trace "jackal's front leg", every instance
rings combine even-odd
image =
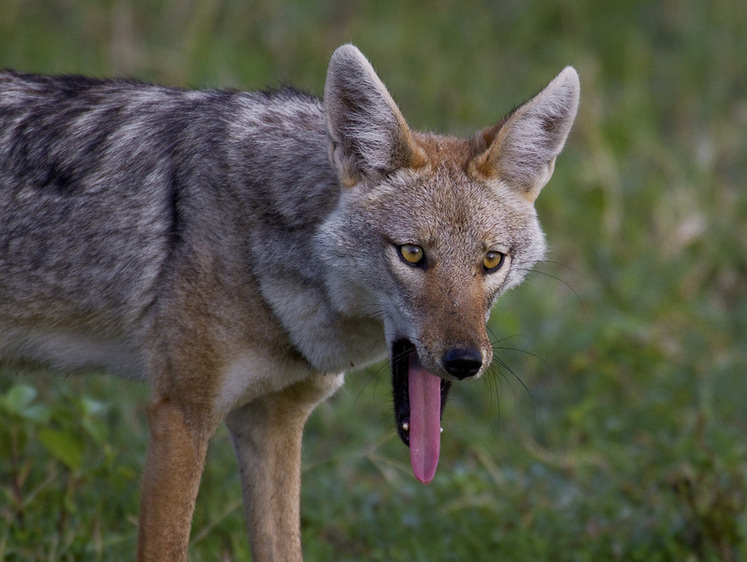
[[[230,413],[227,420],[239,462],[247,524],[253,559],[259,562],[276,561],[298,562],[302,560],[300,528],[301,445],[303,428],[309,415],[315,406],[333,393],[343,382],[343,375],[319,375],[254,401]]]
[[[150,438],[143,477],[138,538],[138,561],[143,562],[168,561],[187,561],[187,550],[193,512],[206,454],[210,432],[206,432],[193,420],[189,420],[183,408],[168,399],[155,398],[149,405]]]

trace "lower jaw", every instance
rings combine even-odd
[[[415,347],[408,339],[400,339],[393,342],[391,346],[391,361],[394,407],[396,429],[401,440],[409,447],[410,443],[409,432],[410,411],[409,384],[408,380],[411,356],[414,356],[417,361],[417,352]],[[441,417],[443,414],[449,391],[451,387],[451,382],[441,379]]]

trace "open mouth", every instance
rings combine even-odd
[[[430,482],[435,474],[440,450],[440,422],[451,383],[427,371],[420,365],[415,347],[407,338],[393,342],[391,350],[391,357],[395,419],[398,434],[404,443],[409,446],[413,471],[417,479],[424,483]]]

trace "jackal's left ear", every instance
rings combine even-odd
[[[543,90],[533,98],[510,113],[497,125],[482,131],[476,135],[477,148],[483,151],[473,160],[472,165],[477,172],[488,177],[497,177],[513,188],[518,190],[532,203],[552,175],[556,158],[562,150],[576,115],[579,101],[580,87],[578,75],[572,67],[567,67]]]
[[[352,186],[364,178],[375,178],[406,167],[422,167],[426,161],[425,153],[416,144],[401,112],[368,61],[354,45],[343,45],[336,50],[330,61],[325,88],[324,101],[331,155],[343,185]]]

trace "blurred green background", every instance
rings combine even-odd
[[[457,387],[445,416],[442,458],[435,481],[425,488],[411,477],[407,452],[393,433],[388,365],[349,375],[345,388],[313,415],[306,432],[302,531],[308,560],[747,560],[747,376],[747,4],[741,0],[422,1],[296,0],[0,0],[0,66],[35,72],[125,75],[170,85],[254,89],[288,83],[321,94],[329,55],[338,44],[354,42],[367,54],[413,127],[465,135],[491,124],[542,87],[567,64],[575,65],[582,80],[582,100],[574,132],[537,204],[553,251],[526,283],[498,303],[491,321],[499,361],[484,379]],[[146,446],[145,386],[105,377],[59,377],[0,370],[0,560],[131,560],[136,538],[138,481]],[[248,560],[236,464],[224,429],[213,440],[193,526],[191,560]]]

